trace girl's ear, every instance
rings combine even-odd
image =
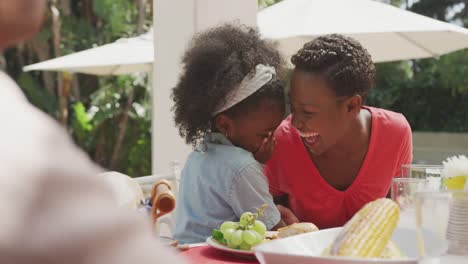
[[[216,116],[214,120],[216,129],[221,133],[228,138],[232,133],[234,122],[231,118],[226,115],[221,113]]]

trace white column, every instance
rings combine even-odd
[[[172,161],[178,161],[182,167],[192,147],[185,144],[174,124],[171,108],[173,104],[170,98],[171,90],[176,84],[180,73],[181,65],[181,58],[192,36],[199,31],[227,22],[237,21],[252,26],[256,26],[257,0],[154,0],[154,47],[153,88],[152,145],[152,169],[153,173],[169,171]]]

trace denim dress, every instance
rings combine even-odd
[[[181,243],[193,243],[204,242],[210,236],[213,229],[217,229],[224,221],[239,221],[240,216],[247,211],[256,212],[255,208],[259,208],[264,204],[268,205],[264,213],[265,217],[258,218],[270,229],[280,222],[280,214],[273,202],[273,198],[269,192],[267,180],[264,175],[262,165],[256,161],[251,153],[241,148],[235,146],[225,137],[219,133],[211,133],[205,138],[206,150],[202,151],[194,151],[190,154],[182,171],[178,198],[176,206],[176,227],[174,236]]]

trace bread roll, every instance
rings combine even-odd
[[[281,228],[278,229],[278,238],[283,238],[295,235],[311,232],[318,231],[319,229],[314,224],[306,222],[301,222],[303,223],[295,223],[291,225]]]

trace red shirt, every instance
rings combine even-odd
[[[300,221],[315,223],[320,229],[342,226],[365,204],[378,198],[385,197],[390,190],[392,178],[400,174],[400,165],[411,163],[412,159],[412,146],[411,129],[405,117],[401,114],[377,108],[365,107],[372,115],[371,135],[367,153],[359,172],[354,181],[345,191],[340,191],[329,185],[321,175],[311,159],[297,131],[291,124],[291,116],[284,120],[275,133],[277,143],[275,151],[265,168],[265,173],[269,181],[270,192],[275,196],[287,194],[289,198],[289,205]]]

